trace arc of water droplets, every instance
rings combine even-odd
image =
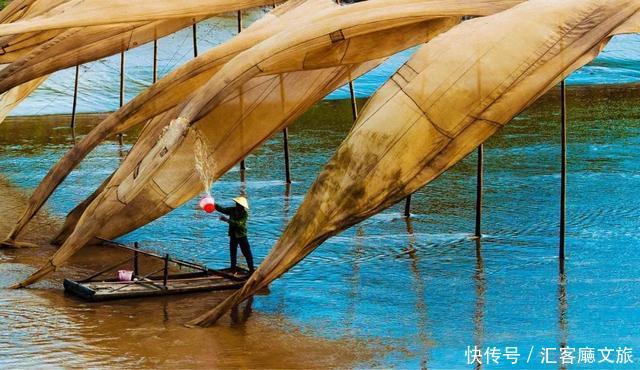
[[[204,190],[207,195],[211,195],[210,191],[213,182],[216,164],[213,156],[208,151],[209,143],[206,137],[197,129],[193,129],[195,134],[194,156],[195,158],[195,169],[199,176],[202,182]]]

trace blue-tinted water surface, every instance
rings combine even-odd
[[[558,252],[559,187],[560,179],[559,110],[557,91],[549,94],[491,139],[485,146],[485,200],[482,245],[469,239],[474,227],[475,177],[475,153],[413,196],[411,219],[402,218],[402,203],[327,241],[299,265],[271,286],[271,294],[254,299],[254,315],[285,318],[322,338],[354,337],[385,348],[374,362],[360,365],[443,368],[471,368],[464,353],[467,346],[517,346],[526,358],[532,345],[537,368],[541,346],[558,347],[562,342],[574,347],[640,347],[638,325],[640,318],[640,259],[637,250],[640,245],[638,190],[640,183],[640,113],[637,107],[640,91],[636,86],[572,87],[569,92],[567,261],[564,275],[559,273]],[[285,186],[281,136],[277,135],[247,158],[246,183],[241,183],[239,170],[232,170],[213,186],[213,195],[223,203],[245,188],[251,202],[250,237],[258,261],[264,257],[296,210],[310,184],[351,127],[350,109],[346,101],[321,101],[291,127],[290,136],[294,185]],[[143,246],[218,267],[227,265],[226,225],[196,209],[196,198],[165,217],[121,239],[126,242],[140,241]],[[30,191],[71,144],[64,119],[55,125],[19,120],[0,125],[0,172],[14,184]],[[88,194],[119,164],[121,152],[129,149],[111,141],[99,147],[59,188],[48,205],[50,212],[61,217]]]

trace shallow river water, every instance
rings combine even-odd
[[[561,274],[558,261],[560,138],[558,92],[552,91],[485,144],[485,200],[482,243],[473,242],[476,162],[475,153],[413,196],[411,218],[402,217],[403,204],[399,204],[327,241],[299,265],[271,285],[270,294],[258,296],[216,328],[193,331],[180,325],[215,304],[224,295],[204,294],[188,297],[87,305],[63,294],[59,276],[33,289],[18,291],[0,290],[0,367],[33,366],[193,367],[197,366],[288,367],[385,367],[472,368],[465,354],[467,347],[517,347],[523,363],[532,352],[529,367],[558,368],[540,363],[543,347],[640,347],[640,290],[639,255],[640,121],[640,88],[633,86],[572,87],[569,91],[567,261]],[[248,157],[245,183],[236,168],[213,185],[213,195],[224,204],[244,189],[251,200],[250,239],[258,262],[265,256],[300,203],[308,187],[351,127],[350,108],[346,101],[322,101],[295,123],[290,130],[293,185],[285,186],[281,136],[274,137]],[[71,143],[67,117],[32,118],[12,118],[0,126],[0,172],[12,187],[30,192]],[[204,262],[212,267],[225,267],[228,256],[225,224],[197,209],[195,199],[165,217],[119,240],[129,243],[139,241],[142,247]],[[60,219],[115,169],[136,135],[130,134],[122,148],[114,140],[99,147],[50,199],[47,211],[51,220]],[[25,256],[46,251],[0,251],[0,286],[8,286],[34,269]],[[79,132],[86,132],[97,117],[82,117]],[[601,364],[584,367],[630,368],[634,365]],[[85,251],[85,262],[75,262],[80,269],[95,263]],[[34,231],[44,238],[51,226]],[[503,360],[493,367],[514,368]],[[1,221],[9,226],[13,218]]]

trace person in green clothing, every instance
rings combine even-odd
[[[247,263],[250,273],[253,273],[254,269],[253,258],[249,242],[247,236],[247,224],[249,205],[247,199],[243,195],[232,199],[235,203],[235,207],[223,207],[219,206],[215,209],[230,217],[220,216],[220,220],[229,223],[228,234],[230,238],[230,255],[231,269],[235,272],[237,263],[237,249],[239,245]]]

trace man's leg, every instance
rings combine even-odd
[[[235,271],[237,263],[237,253],[238,239],[232,236],[230,236],[230,266],[233,271]]]
[[[240,238],[239,237],[238,242],[239,244],[242,252],[247,262],[250,272],[254,272],[254,266],[252,254],[248,240],[247,236]]]

